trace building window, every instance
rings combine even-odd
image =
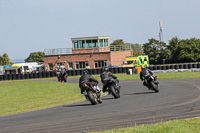
[[[88,67],[88,61],[84,61],[86,62],[76,62],[76,69],[82,69],[86,68],[87,65]]]
[[[98,40],[92,40],[92,47],[98,47]]]
[[[73,63],[72,62],[68,62],[68,69],[73,69]]]
[[[101,68],[107,66],[107,60],[102,60],[104,61],[95,61],[95,68]]]
[[[104,47],[107,47],[108,45],[108,39],[104,39]]]
[[[104,47],[103,44],[103,39],[100,39],[99,42],[100,47]]]
[[[93,47],[92,46],[91,40],[86,40],[86,42],[87,48]]]
[[[84,40],[80,40],[79,42],[78,40],[78,44],[80,48],[85,48],[85,41]]]
[[[48,63],[49,70],[53,70],[53,64],[52,63]]]
[[[73,41],[74,47],[74,49],[79,48],[78,43],[77,41]]]

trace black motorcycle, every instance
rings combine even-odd
[[[67,82],[67,80],[68,74],[66,73],[62,73],[61,71],[56,73],[57,74],[58,82]]]
[[[117,81],[117,79],[115,79],[111,78],[107,80],[107,84],[108,88],[107,90],[109,93],[110,95],[111,93],[114,97],[115,98],[120,98],[120,87]]]
[[[158,87],[159,82],[157,80],[157,76],[150,75],[146,75],[145,78],[146,79],[146,83],[145,84],[147,85],[144,85],[148,87],[147,88],[151,89],[149,90],[154,90],[156,93],[159,92]]]
[[[85,83],[84,80],[81,84],[81,88],[85,93],[86,91],[86,96],[85,94],[86,99],[87,99],[92,103],[90,104],[96,105],[98,103],[102,103],[102,100],[100,98],[101,95],[99,90],[98,89],[94,89],[96,88],[91,84],[93,83]]]

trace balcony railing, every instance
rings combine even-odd
[[[59,55],[68,54],[72,54],[72,48],[60,48],[56,49],[45,49],[44,51],[45,55]],[[110,47],[109,51],[125,51],[132,50],[132,48],[130,44],[126,44],[128,45],[110,45]],[[87,53],[92,52],[90,53],[96,52],[97,49],[99,49],[98,53],[99,52],[104,52],[104,51],[100,49],[102,48],[106,48],[104,47],[98,47],[100,48],[96,47],[91,47],[93,48],[86,49],[82,48],[78,49],[74,49],[74,52],[79,53],[79,49],[80,51],[81,49],[83,54],[85,49],[85,53]]]

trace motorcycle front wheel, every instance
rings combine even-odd
[[[156,93],[160,91],[158,89],[158,85],[156,85],[152,80],[150,83],[150,84],[153,89]]]
[[[114,97],[115,98],[120,98],[120,95],[119,90],[115,89],[113,85],[111,85],[110,88],[110,90],[112,94]]]
[[[96,105],[97,104],[97,100],[95,95],[97,94],[95,94],[91,91],[88,91],[87,94],[88,98],[90,101],[92,105]]]

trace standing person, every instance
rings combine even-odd
[[[100,75],[101,79],[101,81],[103,84],[103,92],[106,92],[107,87],[108,87],[107,83],[111,77],[112,78],[115,79],[116,83],[117,83],[117,87],[119,87],[119,81],[116,76],[111,73],[108,68],[109,67],[104,67],[104,72]]]

